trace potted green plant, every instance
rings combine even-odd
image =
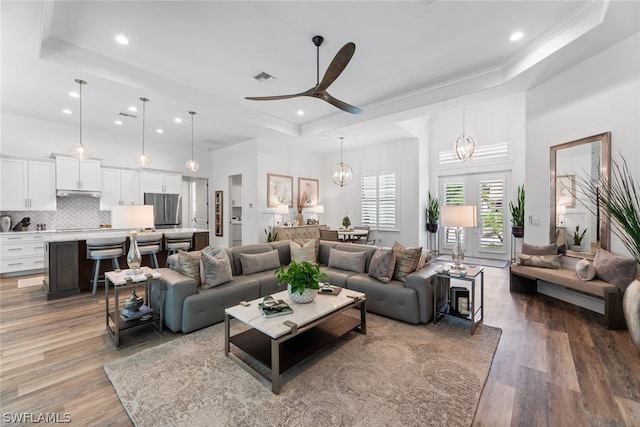
[[[345,228],[349,228],[351,225],[351,221],[348,215],[349,214],[345,214],[345,215],[342,220],[342,226]]]
[[[428,195],[427,222],[426,229],[431,233],[437,233],[439,224],[438,223],[440,213],[440,202],[439,198],[433,198],[429,190]]]
[[[518,195],[516,204],[514,205],[512,201],[509,202],[509,207],[511,215],[511,219],[512,225],[511,229],[513,237],[518,237],[520,238],[524,236],[524,226],[525,204],[525,192],[524,185],[518,186],[517,191]]]
[[[275,231],[274,231],[272,226],[268,226],[268,228],[264,230],[267,238],[267,242],[273,242],[277,240],[278,233]]]
[[[579,225],[577,225],[574,232],[572,236],[573,243],[574,244],[569,246],[569,249],[573,251],[581,252],[582,250],[582,241],[584,238],[586,234],[586,229],[581,232],[580,233]]]
[[[275,273],[279,285],[287,284],[289,297],[293,303],[308,303],[314,300],[320,288],[319,282],[328,280],[327,275],[320,272],[320,268],[317,264],[306,261],[300,262],[291,261],[289,265],[278,268]]]

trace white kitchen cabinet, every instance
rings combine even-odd
[[[138,171],[125,169],[109,168],[102,168],[102,192],[100,203],[100,210],[111,210],[112,206],[117,205],[140,205],[140,175]]]
[[[57,206],[56,201],[55,174],[55,164],[50,161],[30,160],[24,159],[2,158],[2,169],[1,173],[2,179],[2,193],[0,197],[0,211],[55,211]]]
[[[71,157],[60,156],[56,155],[56,188],[59,190],[72,190],[95,191],[101,191],[101,164],[100,160],[92,159],[85,159],[81,160]]]
[[[141,171],[141,193],[156,193],[179,194],[181,193],[182,175],[178,173],[158,171]]]
[[[45,243],[42,234],[24,234],[17,232],[0,236],[0,241],[2,245],[1,252],[0,273],[17,275],[34,273],[44,269],[44,261]]]

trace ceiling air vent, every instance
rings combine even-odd
[[[268,82],[275,80],[275,77],[265,72],[261,72],[253,77],[259,82],[263,83]]]

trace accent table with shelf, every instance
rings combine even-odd
[[[105,273],[105,294],[106,322],[107,330],[114,341],[116,348],[120,343],[120,333],[125,330],[139,326],[150,325],[159,333],[162,333],[163,327],[164,283],[160,280],[162,275],[149,267],[142,267],[143,273],[135,275],[128,275],[126,270],[116,271],[112,271]],[[142,318],[125,321],[120,316],[120,298],[119,294],[124,291],[131,291],[141,286],[145,286],[145,302],[153,311],[151,318],[142,320]],[[151,291],[154,284],[158,286],[158,307],[154,304]],[[113,288],[114,304],[114,309],[110,310],[109,297],[109,292],[110,284]]]
[[[484,316],[484,268],[475,266],[472,267],[467,265],[464,270],[454,270],[451,266],[449,271],[437,272],[434,290],[434,324],[438,322],[440,316],[446,316],[454,317],[468,321],[470,324],[470,331],[472,335],[478,325],[483,322]],[[470,291],[468,301],[468,314],[462,314],[452,308],[449,291],[451,280],[471,282],[464,287],[470,286]],[[480,296],[480,303],[477,304],[476,290],[479,290]],[[479,289],[477,289],[476,283],[479,278]],[[446,294],[443,294],[446,288]]]

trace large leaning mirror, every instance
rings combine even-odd
[[[608,249],[610,238],[608,216],[600,214],[599,206],[593,206],[586,197],[580,195],[575,188],[575,184],[585,179],[598,180],[601,175],[608,181],[609,177],[611,160],[610,154],[611,142],[610,132],[600,134],[550,147],[550,242],[566,243],[569,255],[595,254],[597,248]],[[582,238],[578,245],[574,238],[576,234]]]

